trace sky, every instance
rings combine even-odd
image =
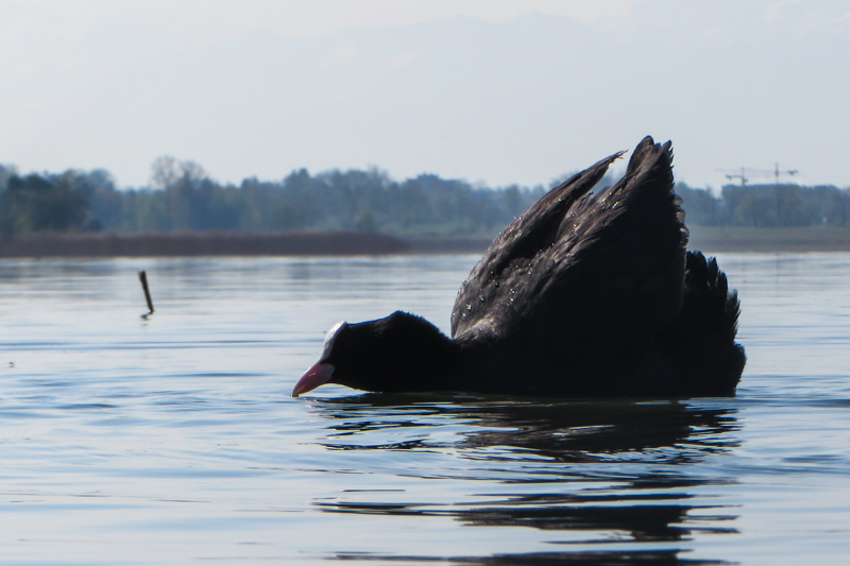
[[[744,166],[751,182],[773,182],[772,170],[799,172],[782,180],[850,187],[850,170],[845,161],[850,138],[850,6],[846,1],[616,0],[423,0],[145,0],[1,0],[0,5],[0,162],[21,172],[107,169],[121,187],[147,185],[155,158],[166,155],[198,163],[218,182],[239,184],[246,176],[275,181],[302,167],[314,173],[329,169],[379,167],[398,180],[427,172],[493,186],[549,184],[554,178],[585,168],[608,154],[634,147],[644,135],[674,142],[676,178],[693,186],[718,188]]]

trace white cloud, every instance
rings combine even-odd
[[[291,38],[313,37],[352,27],[378,27],[427,22],[435,19],[462,16],[480,17],[488,21],[507,21],[520,15],[534,12],[573,17],[586,23],[624,19],[639,0],[523,0],[294,0],[145,0],[85,0],[70,2],[63,0],[5,0],[0,8],[0,29],[5,33],[15,29],[34,34],[39,27],[47,36],[70,37],[84,35],[105,21],[118,26],[128,22],[139,25],[160,27],[195,41],[213,41],[229,37],[233,38],[255,29],[266,29]]]

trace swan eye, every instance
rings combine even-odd
[[[349,325],[344,320],[336,324],[330,329],[326,335],[322,354],[319,361],[322,362],[329,358],[335,341],[340,332]]]

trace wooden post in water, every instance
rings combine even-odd
[[[154,308],[149,290],[146,274],[144,270],[138,272],[139,277],[145,296],[149,312],[140,316],[145,319],[154,313]]]

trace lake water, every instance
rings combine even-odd
[[[0,561],[4,564],[279,564],[302,563],[527,565],[574,564],[848,564],[850,554],[850,254],[723,254],[718,259],[744,301],[739,336],[750,358],[737,397],[648,402],[612,401],[555,402],[447,395],[376,395],[327,385],[297,400],[288,396],[296,380],[320,353],[324,332],[338,320],[360,321],[403,309],[422,314],[446,331],[456,290],[477,256],[60,260],[0,260]],[[136,269],[147,269],[156,311],[148,320]]]

